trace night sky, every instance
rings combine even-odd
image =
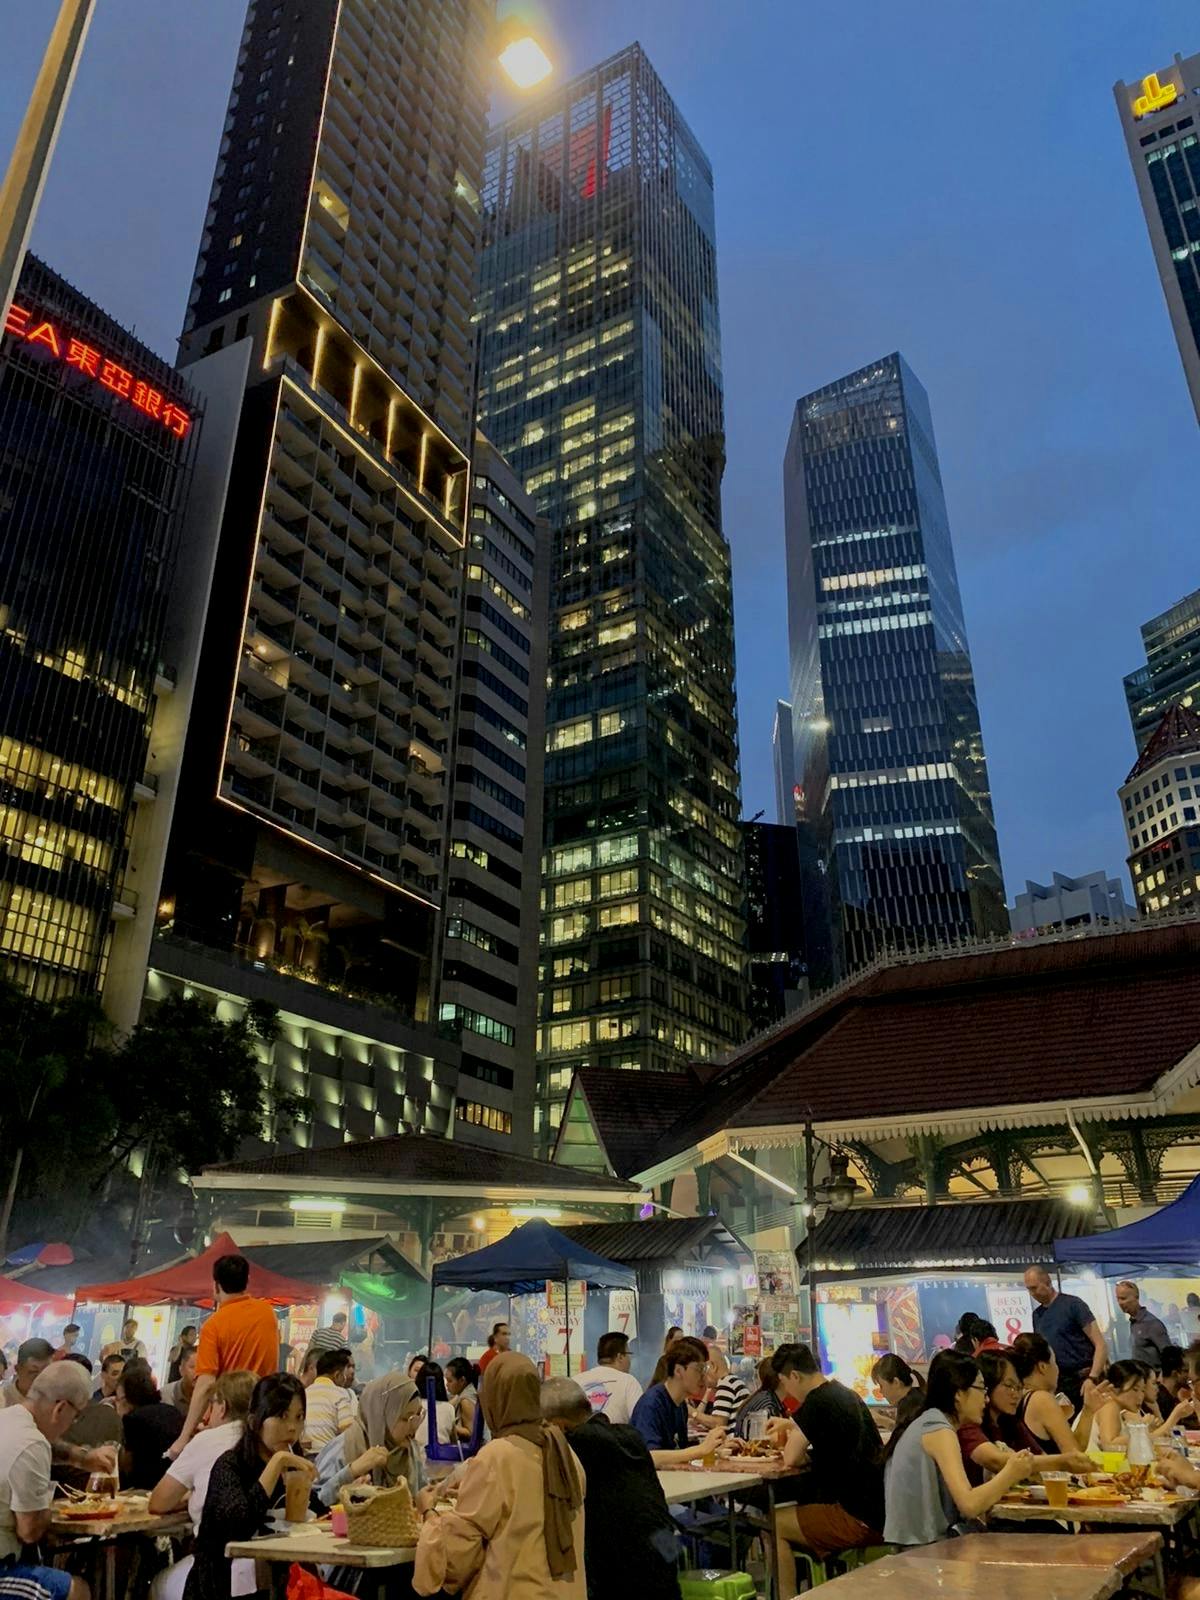
[[[1125,845],[1115,793],[1134,757],[1120,678],[1141,662],[1139,624],[1199,585],[1200,445],[1110,89],[1200,48],[1196,0],[868,0],[834,6],[818,0],[610,0],[603,6],[561,0],[544,8],[561,69],[571,75],[639,38],[715,166],[728,435],[724,522],[733,549],[745,814],[773,810],[770,731],[775,699],[787,692],[781,460],[796,397],[898,347],[929,390],[963,591],[1010,900],[1028,877],[1121,868]],[[37,252],[162,353],[171,357],[186,301],[244,13],[244,0],[100,0],[33,241]],[[6,160],[57,0],[6,0],[0,74],[0,157]]]

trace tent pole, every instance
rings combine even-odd
[[[435,1282],[431,1273],[430,1286],[430,1298],[428,1332],[426,1347],[428,1358],[432,1360],[432,1339],[434,1312]]]
[[[568,1275],[564,1280],[565,1330],[566,1338],[565,1343],[566,1365],[566,1373],[569,1378],[571,1372],[570,1359],[570,1317],[569,1294],[570,1279]]]

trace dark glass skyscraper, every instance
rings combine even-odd
[[[1183,597],[1166,611],[1143,624],[1141,632],[1147,662],[1124,678],[1125,694],[1137,747],[1140,752],[1154,733],[1166,712],[1176,703],[1193,710],[1200,706],[1200,590]]]
[[[974,683],[927,396],[906,362],[896,353],[799,400],[784,462],[794,746],[802,843],[811,839],[828,887],[835,975],[853,970],[887,949],[921,946],[1007,931],[1004,894]]]
[[[114,938],[130,926],[140,904],[130,848],[139,809],[154,805],[156,784],[151,758],[151,724],[157,694],[171,693],[173,682],[161,668],[167,601],[198,434],[198,401],[181,376],[65,280],[31,256],[26,259],[0,351],[0,964],[13,979],[42,996],[101,992]],[[157,878],[143,886],[152,908]]]
[[[485,243],[480,306],[480,424],[514,466],[554,531],[547,737],[540,1095],[543,1137],[556,1125],[573,1069],[586,1063],[670,1069],[720,1050],[744,1036],[743,923],[730,563],[719,510],[724,441],[712,176],[708,162],[640,47],[632,46],[502,125],[489,143],[484,183]]]

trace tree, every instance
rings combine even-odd
[[[194,1174],[206,1165],[233,1158],[244,1139],[264,1137],[308,1113],[305,1099],[276,1091],[264,1081],[257,1046],[272,1043],[279,1033],[276,1012],[263,1002],[251,1002],[240,1019],[225,1022],[197,999],[174,994],[156,1005],[121,1045],[115,1047],[97,1005],[93,1001],[36,1002],[0,979],[0,1083],[0,1186],[9,1194],[0,1221],[8,1221],[17,1195],[36,1196],[40,1226],[53,1216],[69,1232],[94,1210],[140,1152],[141,1170],[132,1228],[136,1252],[143,1217],[159,1183],[171,1173]]]

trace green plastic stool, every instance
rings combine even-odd
[[[710,1569],[696,1569],[679,1573],[681,1600],[755,1600],[756,1590],[753,1579],[747,1573]]]
[[[829,1581],[833,1574],[829,1570],[829,1563],[841,1557],[820,1558],[801,1547],[793,1545],[792,1549],[797,1566],[805,1570],[807,1577],[806,1588],[813,1589]]]
[[[886,1544],[876,1545],[851,1549],[841,1552],[838,1558],[844,1565],[847,1571],[852,1571],[870,1564],[894,1553],[897,1547]]]

